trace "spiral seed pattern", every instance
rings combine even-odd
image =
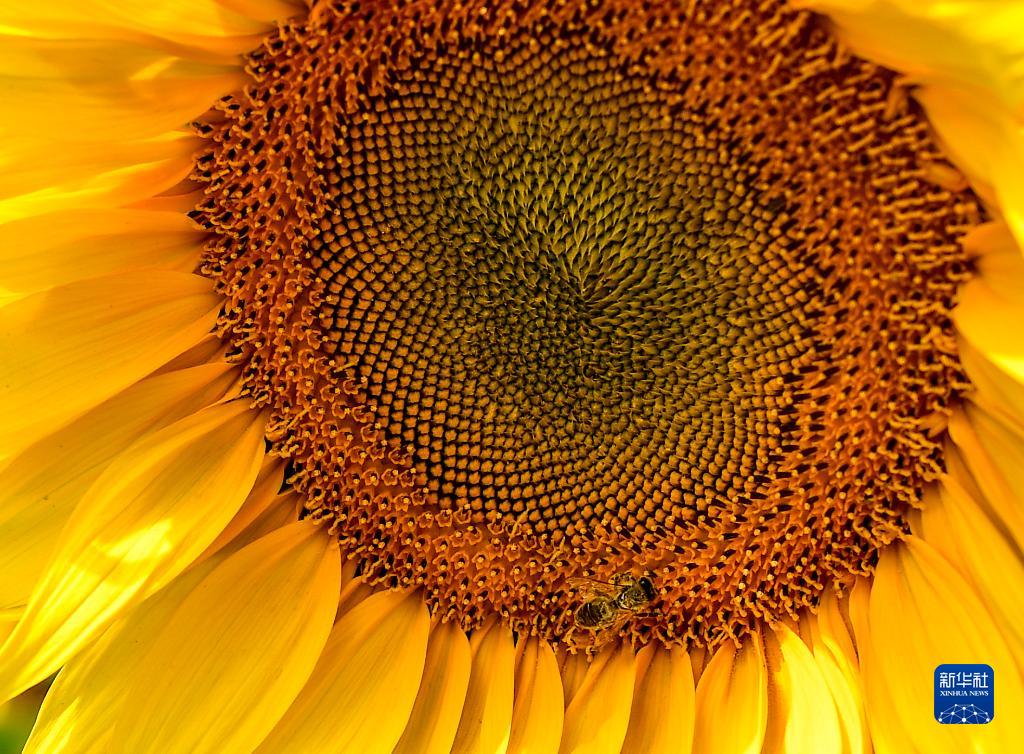
[[[220,325],[244,369],[251,398],[270,411],[272,448],[291,461],[291,483],[373,582],[421,587],[429,605],[468,628],[497,612],[515,627],[577,646],[607,640],[574,628],[571,616],[584,597],[569,579],[649,573],[659,598],[619,629],[634,640],[713,644],[811,605],[827,583],[844,584],[872,567],[877,548],[902,534],[905,514],[942,466],[937,436],[961,380],[948,312],[970,268],[956,239],[981,217],[977,201],[951,178],[921,117],[888,72],[847,56],[813,18],[773,2],[598,2],[315,3],[308,19],[285,26],[250,57],[251,88],[222,102],[198,127],[211,144],[195,167],[207,197],[194,214],[212,233],[201,271],[216,280],[227,301]]]

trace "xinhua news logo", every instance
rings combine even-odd
[[[992,721],[994,714],[994,672],[991,666],[984,664],[943,664],[936,668],[934,674],[934,714],[937,721],[942,724],[986,724]]]

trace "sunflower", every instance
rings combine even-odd
[[[25,752],[383,752],[709,752],[1012,752],[1024,749],[1024,119],[1024,4],[1015,0],[558,0],[207,0],[4,3],[0,46],[5,113],[0,218],[0,701],[56,674]],[[994,673],[995,717],[983,725],[941,725],[932,711],[932,679],[944,663],[986,663]]]

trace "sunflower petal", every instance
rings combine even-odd
[[[851,632],[852,628],[845,617],[840,597],[834,589],[826,589],[820,600],[818,612],[813,622],[815,647],[821,646],[826,648],[838,658],[843,658],[856,669],[857,651],[855,640]]]
[[[936,754],[960,752],[1016,751],[1019,747],[1019,722],[1024,711],[1024,689],[1016,660],[975,591],[942,556],[916,536],[881,552],[870,595],[868,637],[878,662],[869,670],[879,676],[880,684],[889,690],[888,699],[880,700],[868,696],[869,716],[886,717],[889,728],[905,730],[918,750]],[[931,700],[934,670],[941,662],[985,662],[993,667],[1000,701],[995,718],[989,725],[938,725],[927,715],[921,715],[922,700]]]
[[[187,178],[192,169],[199,142],[197,138],[185,133],[171,133],[152,139],[147,149],[150,157],[147,161],[116,166],[97,165],[96,171],[87,178],[77,182],[58,182],[43,189],[0,199],[0,222],[8,222],[41,214],[74,209],[104,209],[135,204],[167,191]]]
[[[185,214],[170,212],[157,212],[123,209],[103,210],[71,210],[10,222],[0,227],[0,288],[21,292],[33,292],[83,279],[143,268],[163,268],[187,271],[197,264],[202,236]]]
[[[54,549],[60,533],[82,495],[116,456],[144,434],[168,425],[220,399],[235,376],[228,365],[222,362],[198,366],[146,379],[97,407],[66,427],[34,444],[12,459],[0,473],[0,540],[5,544],[0,553],[0,610],[23,607]]]
[[[517,648],[513,715],[508,754],[555,754],[558,750],[564,715],[562,686],[556,658],[549,644],[541,639],[532,638],[520,642]]]
[[[1010,228],[1020,248],[1024,249],[1024,132],[1019,111],[1015,114],[993,103],[991,91],[954,89],[944,86],[922,86],[915,91],[915,98],[922,104],[939,139],[953,160],[967,175],[976,191],[990,204],[994,206]]]
[[[464,632],[452,623],[438,623],[431,631],[427,647],[424,671],[415,702],[402,736],[392,754],[447,754],[451,751],[462,712],[470,677],[471,655],[469,642]]]
[[[17,205],[25,196],[56,196],[60,194],[79,194],[103,185],[102,176],[113,174],[120,175],[136,166],[158,163],[175,156],[185,157],[199,146],[195,138],[178,132],[142,141],[128,141],[98,149],[92,144],[62,144],[65,156],[57,163],[50,156],[54,144],[40,145],[36,137],[29,135],[11,138],[5,146],[5,153],[0,159],[0,202]],[[126,198],[133,199],[135,195],[127,192]],[[58,203],[53,209],[63,206]]]
[[[349,560],[343,567],[343,585],[339,596],[338,611],[338,619],[344,615],[367,598],[373,593],[373,588],[362,579],[355,576],[356,564]]]
[[[246,546],[295,522],[295,511],[292,505],[271,504],[232,539],[207,558],[193,566],[114,625],[90,647],[72,659],[60,672],[47,694],[24,754],[96,754],[109,751],[106,741],[125,701],[123,697],[123,677],[135,669],[153,637],[170,618],[187,595],[229,556]],[[286,497],[277,497],[275,503],[286,503]],[[255,488],[246,503],[261,491]]]
[[[236,38],[240,41],[235,51],[241,53],[255,47],[254,35],[262,35],[271,30],[266,12],[248,15],[244,12],[250,6],[213,0],[187,0],[171,3],[153,3],[142,0],[123,0],[119,3],[108,0],[55,0],[44,7],[10,0],[5,0],[0,8],[5,25],[20,32],[53,39],[117,39],[139,41],[162,39],[190,45],[206,46],[222,38]]]
[[[871,582],[866,578],[860,578],[850,593],[850,616],[856,639],[866,714],[873,750],[880,753],[897,752],[918,752],[910,733],[890,711],[893,705],[891,691],[879,669],[881,660],[875,651],[869,617]]]
[[[213,569],[215,562],[210,561],[188,571],[130,613],[125,620],[111,627],[97,642],[75,657],[59,672],[46,696],[23,754],[97,754],[109,751],[113,726],[127,701],[123,697],[123,680],[135,671],[153,637],[171,617],[184,599]]]
[[[174,357],[152,373],[153,376],[211,363],[227,361],[224,357],[226,348],[224,342],[212,333],[204,337],[187,349]]]
[[[977,225],[964,234],[962,241],[963,249],[974,259],[976,276],[981,278],[1004,299],[1012,302],[1024,295],[1024,256],[1006,223],[997,219]]]
[[[959,358],[975,389],[970,395],[971,401],[989,413],[1001,417],[1014,426],[1019,436],[1024,437],[1024,349],[1019,347],[1015,335],[1024,324],[1024,308],[1020,303],[1024,298],[1024,255],[1005,224],[997,221],[978,226],[966,235],[963,242],[965,249],[976,258],[977,275],[961,289],[961,301],[953,313],[959,332]]]
[[[424,664],[429,626],[427,610],[416,594],[378,592],[357,605],[337,623],[309,680],[291,706],[257,750],[258,754],[273,754],[286,751],[299,754],[335,751],[388,754],[400,738],[413,706]]]
[[[1007,530],[1019,550],[1024,550],[1024,512],[1020,505],[1020,490],[1024,490],[1024,440],[988,413],[968,404],[953,411],[949,424],[949,432],[984,499],[976,501],[987,505],[995,521]]]
[[[785,625],[780,625],[766,634],[765,646],[770,672],[769,706],[763,754],[783,754],[787,752],[813,751],[822,754],[843,754],[843,741],[836,708],[829,688],[810,650],[796,633]]]
[[[941,479],[938,497],[922,511],[922,538],[931,545],[957,569],[974,587],[983,601],[998,620],[997,625],[1015,650],[1015,655],[1024,657],[1024,598],[1020,585],[1024,585],[1024,566],[1019,553],[993,523],[978,503],[955,478],[947,475]],[[959,536],[963,532],[970,532],[972,536]]]
[[[146,754],[150,752],[201,752],[250,751],[265,737],[307,681],[330,633],[340,581],[340,558],[335,540],[322,529],[307,522],[297,522],[260,539],[224,560],[189,594],[149,640],[144,654],[132,672],[124,674],[119,689],[127,701],[115,724],[109,751],[113,754]]]
[[[813,658],[835,705],[839,724],[840,750],[845,754],[871,754],[871,742],[868,735],[861,697],[862,695],[858,677],[849,673],[831,653],[814,651]]]
[[[241,88],[247,82],[241,66],[206,63],[177,57],[150,45],[91,40],[45,40],[38,37],[0,37],[0,92],[5,100],[5,137],[34,134],[69,149],[82,148],[88,143],[110,144],[115,140],[125,144],[185,128],[190,121],[203,114],[220,96]]]
[[[0,652],[0,696],[12,695],[49,675],[111,623],[120,612],[151,594],[184,570],[222,530],[242,504],[256,477],[264,451],[262,418],[238,401],[212,407],[148,436],[120,455],[89,489],[64,532],[46,573],[40,580],[21,621]]]
[[[696,721],[694,739],[694,751],[709,754],[756,754],[761,751],[765,736],[768,709],[767,682],[764,653],[760,637],[754,633],[739,650],[727,642],[722,644],[705,667],[696,691]],[[722,724],[721,710],[729,710],[729,725]]]
[[[709,659],[710,659],[706,648],[695,646],[690,649],[689,654],[695,680],[699,680]]]
[[[628,726],[636,672],[636,661],[632,649],[627,647],[616,647],[602,652],[592,662],[582,683],[566,710],[561,743],[559,754],[619,752],[623,744]]]
[[[958,342],[958,354],[960,361],[974,388],[974,392],[970,395],[971,402],[989,414],[998,416],[1007,424],[1013,427],[1019,436],[1024,437],[1024,383],[1019,381],[995,364],[969,342],[961,337]]]
[[[686,651],[680,648],[667,649],[648,646],[637,660],[647,667],[639,679],[634,696],[626,738],[622,750],[622,754],[689,754],[692,748],[695,718],[695,687],[690,658]]]
[[[236,541],[246,532],[254,527],[256,523],[272,507],[284,509],[290,515],[295,514],[291,520],[299,519],[294,492],[279,493],[284,482],[285,465],[280,459],[267,455],[264,459],[259,474],[243,504],[227,525],[201,555],[197,557],[197,562],[204,560]]]
[[[304,13],[307,9],[307,5],[301,0],[216,0],[217,4],[239,14],[247,19],[253,19],[269,24]]]
[[[496,622],[473,634],[471,641],[472,664],[465,702],[451,754],[499,754],[506,750],[510,735],[514,690],[514,646],[510,631]]]
[[[71,284],[32,295],[0,309],[0,386],[0,415],[5,416],[0,428],[0,448],[21,447],[124,389],[202,338],[213,327],[219,302],[208,281],[194,275],[155,271],[114,276]]]
[[[960,303],[952,313],[959,332],[990,361],[1019,381],[1024,381],[1024,346],[1016,335],[1024,324],[1024,301],[1007,297],[993,287],[988,276],[978,276],[960,288]]]
[[[1002,0],[960,0],[953,2],[934,0],[799,0],[796,5],[827,13],[845,41],[862,56],[921,79],[956,83],[988,89],[1013,110],[1024,105],[1024,39],[1019,31],[1024,25],[1024,8],[1019,3]]]
[[[564,648],[560,650],[559,663],[564,699],[564,706],[568,707],[576,693],[582,684],[589,667],[588,657],[582,653],[569,654]]]
[[[846,754],[870,754],[871,747],[863,701],[863,693],[856,649],[841,611],[839,598],[833,589],[827,589],[821,599],[817,615],[808,617],[814,658],[828,686],[836,706]]]

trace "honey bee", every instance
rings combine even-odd
[[[574,617],[576,626],[594,632],[602,631],[622,623],[630,616],[641,610],[656,598],[657,594],[650,579],[645,576],[637,578],[627,573],[615,575],[610,583],[589,579],[574,579],[569,583],[580,583],[588,586],[587,600],[575,610]]]

